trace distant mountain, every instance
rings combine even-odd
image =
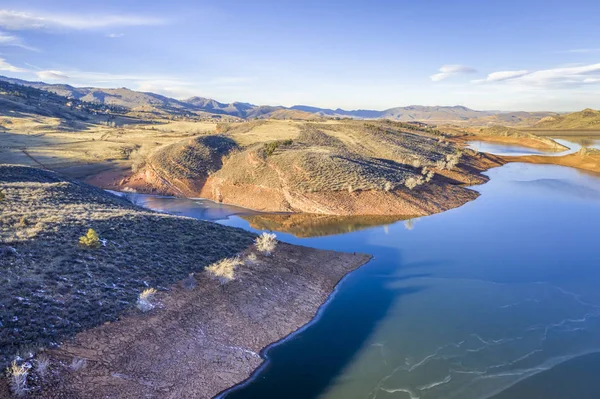
[[[108,89],[89,87],[75,87],[64,84],[50,84],[42,82],[33,82],[0,76],[0,81],[27,86],[51,92],[68,98],[90,103],[127,108],[131,115],[142,117],[210,117],[227,116],[244,119],[267,118],[292,119],[310,119],[316,117],[350,118],[361,119],[388,119],[406,122],[418,121],[433,124],[450,124],[480,126],[487,126],[500,124],[510,126],[529,126],[548,116],[559,116],[555,113],[544,113],[481,111],[475,110],[462,106],[421,106],[417,105],[391,108],[382,111],[376,110],[350,110],[321,108],[304,105],[296,105],[291,107],[258,105],[242,102],[222,103],[210,98],[196,97],[180,100],[153,93],[134,91],[126,88]]]
[[[591,129],[600,130],[600,111],[587,108],[582,111],[571,113],[564,115],[558,115],[546,117],[538,121],[534,126],[535,128],[552,129]]]
[[[20,84],[12,83],[8,81],[0,80],[0,115],[10,112],[12,116],[15,113],[27,113],[67,119],[75,119],[84,120],[94,116],[103,115],[109,117],[115,114],[121,114],[127,112],[126,108],[114,105],[101,104],[92,102],[88,102],[72,98],[68,98],[64,96],[33,87]]]

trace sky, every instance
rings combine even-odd
[[[46,1],[3,0],[0,6],[0,75],[51,83],[65,83],[75,86],[120,87],[154,92],[181,99],[195,96],[210,97],[222,102],[241,101],[264,105],[308,105],[331,108],[358,109],[382,109],[411,105],[462,105],[479,110],[570,111],[600,107],[600,0],[519,0],[489,0],[303,1],[105,0],[101,1],[61,0]]]

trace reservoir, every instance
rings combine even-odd
[[[136,203],[154,209],[209,220],[258,232],[265,227],[277,233],[278,240],[317,248],[373,254],[373,260],[345,278],[311,325],[265,351],[265,365],[246,383],[223,394],[228,399],[256,398],[395,399],[558,398],[560,391],[547,389],[550,382],[580,398],[598,398],[598,388],[592,375],[600,375],[600,317],[600,252],[597,245],[600,222],[600,176],[560,166],[513,163],[487,171],[490,182],[473,188],[482,196],[459,208],[419,219],[327,218],[296,218],[283,214],[269,215],[201,200],[126,194]]]

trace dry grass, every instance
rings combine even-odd
[[[237,257],[223,259],[207,267],[206,266],[206,271],[215,278],[223,285],[235,279],[235,270],[237,266],[243,265],[243,262]]]
[[[275,249],[277,245],[276,234],[263,232],[260,236],[255,239],[255,246],[258,251],[266,255],[270,255]]]
[[[155,305],[152,302],[157,291],[156,289],[152,288],[147,288],[142,291],[138,296],[136,304],[137,308],[144,313],[154,309]]]

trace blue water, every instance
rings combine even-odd
[[[598,246],[598,227],[600,223],[600,177],[564,167],[513,163],[488,171],[490,182],[476,188],[482,194],[479,198],[461,207],[441,214],[343,234],[309,238],[298,238],[284,232],[277,233],[280,240],[312,247],[374,254],[373,260],[347,277],[316,321],[308,328],[267,352],[268,361],[249,383],[227,394],[227,398],[423,398],[487,398],[518,382],[574,357],[600,350],[600,252]],[[207,219],[207,202],[141,196],[139,200],[147,206]],[[212,218],[222,224],[252,229],[242,217],[228,215],[244,211],[213,204],[220,210]]]
[[[556,156],[561,156],[570,154],[579,151],[582,145],[574,141],[568,141],[564,139],[553,139],[557,142],[567,147],[569,150],[559,151],[547,151],[535,149],[528,147],[513,144],[509,144],[486,142],[474,140],[469,142],[469,148],[479,151],[496,155],[515,156],[535,155]],[[594,142],[590,147],[594,147]]]

